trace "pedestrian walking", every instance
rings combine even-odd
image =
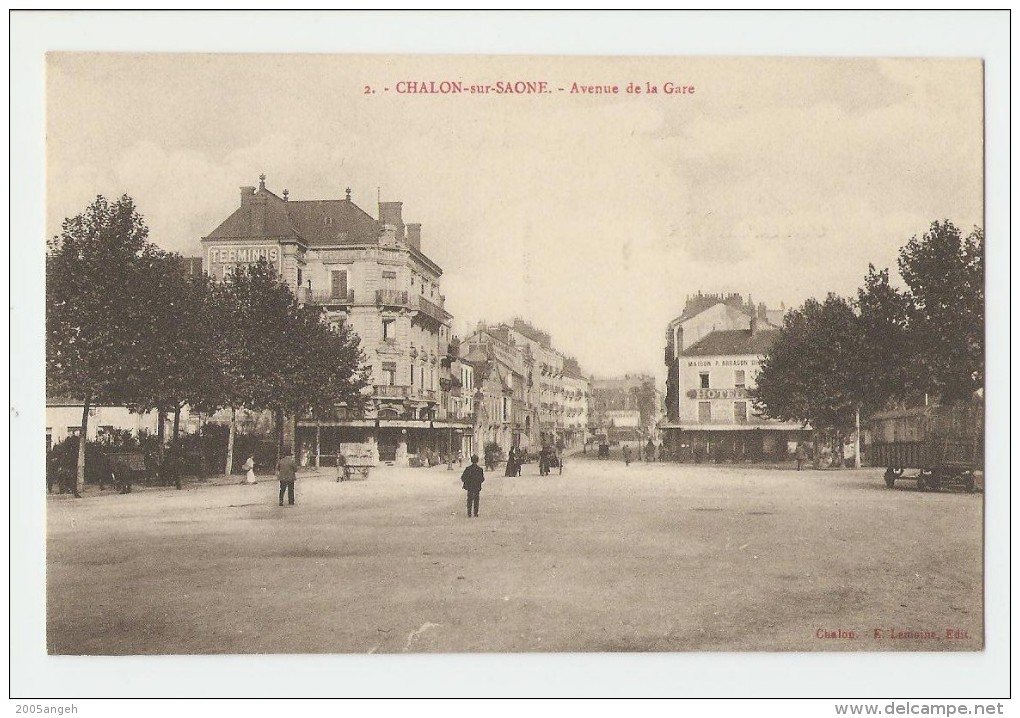
[[[802,468],[802,464],[807,457],[807,453],[805,448],[802,443],[798,442],[795,454],[796,457],[797,469],[800,472]]]
[[[242,466],[242,468],[246,473],[244,481],[245,484],[250,485],[257,483],[255,478],[254,469],[254,457],[250,455]]]
[[[623,455],[625,462],[625,466],[629,466],[631,459],[631,455],[630,448],[627,444],[623,448]]]
[[[479,459],[478,455],[471,455],[471,463],[464,471],[462,475],[462,484],[467,493],[467,514],[469,518],[478,516],[481,486],[484,481],[484,473],[482,467],[478,465]]]
[[[280,482],[279,505],[283,507],[285,492],[287,495],[289,505],[295,505],[296,464],[295,460],[290,451],[285,449],[277,465],[277,474]]]
[[[507,460],[504,475],[507,477],[513,477],[518,475],[518,466],[519,456],[518,451],[515,447],[511,447],[508,452]]]

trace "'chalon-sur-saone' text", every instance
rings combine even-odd
[[[399,95],[483,95],[487,94],[502,95],[520,95],[551,94],[555,92],[578,95],[695,95],[696,89],[693,84],[670,81],[660,83],[644,82],[631,82],[624,84],[575,81],[561,85],[542,80],[504,80],[488,83],[473,83],[460,80],[400,80],[393,88]],[[364,85],[364,94],[375,94],[375,89],[370,85]],[[383,91],[390,92],[390,87],[386,86]]]

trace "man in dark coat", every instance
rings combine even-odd
[[[277,470],[278,478],[280,482],[279,505],[283,506],[285,492],[288,494],[288,505],[294,505],[295,501],[296,461],[289,450],[284,450],[283,454],[278,463]]]
[[[471,460],[471,465],[465,469],[462,475],[462,481],[463,487],[467,492],[467,509],[468,517],[478,517],[479,503],[481,486],[484,481],[484,473],[482,467],[478,465],[479,459],[478,455],[472,455]]]

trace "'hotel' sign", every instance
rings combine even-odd
[[[732,388],[730,389],[692,389],[687,392],[687,397],[693,399],[747,399],[747,392],[745,388]]]

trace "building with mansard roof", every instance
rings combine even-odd
[[[403,222],[401,202],[378,202],[378,219],[354,204],[349,188],[344,199],[294,200],[285,189],[278,195],[267,188],[264,174],[257,185],[240,188],[239,206],[202,240],[204,270],[219,281],[239,266],[266,259],[301,301],[322,306],[327,322],[347,325],[358,335],[372,373],[369,408],[358,413],[339,406],[334,421],[299,421],[296,449],[301,462],[322,464],[334,460],[341,443],[369,443],[380,460],[406,464],[415,457],[455,453],[472,433],[472,420],[464,415],[464,401],[451,401],[452,393],[462,389],[450,374],[451,314],[447,313],[440,285],[443,270],[422,251],[421,224]]]
[[[762,359],[777,339],[785,310],[768,310],[764,305],[742,300],[740,295],[704,295],[700,293],[688,299],[683,313],[667,325],[665,361],[668,368],[666,401],[667,421],[662,428],[666,454],[683,459],[762,459],[783,457],[800,441],[808,438],[806,428],[799,424],[775,421],[755,414],[750,396]]]

